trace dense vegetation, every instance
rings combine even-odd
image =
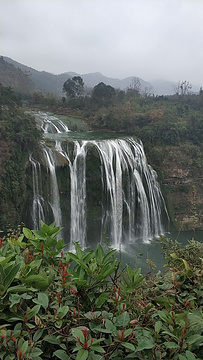
[[[5,230],[9,223],[17,226],[22,220],[22,215],[24,208],[27,188],[26,187],[26,166],[29,158],[29,154],[33,149],[37,147],[38,141],[40,137],[40,133],[37,129],[33,118],[32,118],[22,110],[21,101],[19,97],[10,88],[6,88],[0,85],[0,201],[1,207],[0,228]]]
[[[203,93],[200,89],[199,94],[192,94],[189,84],[185,82],[180,83],[173,96],[153,96],[148,88],[142,93],[136,80],[130,89],[121,91],[103,83],[96,85],[88,95],[84,93],[84,83],[80,77],[75,77],[64,82],[64,96],[61,100],[50,93],[46,95],[36,91],[26,99],[28,109],[35,107],[42,110],[61,114],[73,130],[89,129],[99,131],[115,132],[140,138],[143,142],[148,161],[158,173],[160,181],[172,222],[173,226],[180,229],[203,228],[203,202],[202,198],[203,186],[202,182],[203,174]],[[21,218],[24,198],[26,187],[25,164],[31,149],[36,146],[39,137],[35,128],[34,121],[31,117],[25,114],[20,106],[20,100],[10,89],[1,87],[1,126],[2,130],[1,139],[2,155],[0,164],[1,168],[1,187],[4,212],[5,219],[1,219],[0,226],[4,228],[12,216],[16,226]],[[6,203],[3,199],[11,199]],[[5,191],[2,182],[6,184]],[[12,172],[12,181],[10,176]]]
[[[117,90],[110,86],[100,83],[94,87],[90,95],[86,96],[82,95],[84,84],[80,76],[72,79],[68,79],[64,84],[64,91],[67,97],[62,99],[62,103],[51,94],[45,95],[38,92],[34,94],[31,100],[32,104],[43,104],[49,106],[54,110],[60,111],[65,113],[67,110],[81,114],[91,128],[105,130],[128,133],[135,135],[142,139],[146,144],[155,145],[177,145],[182,142],[189,141],[196,145],[202,144],[203,136],[203,123],[202,119],[203,111],[203,92],[201,89],[199,94],[191,94],[186,92],[173,94],[175,96],[153,96],[149,93],[140,93],[137,89],[130,88],[125,91]],[[81,79],[80,83],[78,79]]]
[[[69,92],[60,100],[50,94],[35,93],[31,99],[32,106],[37,106],[63,115],[72,130],[80,129],[81,119],[91,130],[126,134],[140,138],[143,142],[148,161],[158,173],[161,185],[170,215],[172,226],[180,229],[203,228],[203,202],[202,198],[203,188],[203,95],[201,88],[199,94],[192,94],[189,83],[185,81],[178,84],[173,96],[153,96],[148,88],[142,93],[138,82],[134,82],[133,86],[125,91],[117,90],[101,82],[94,87],[91,93],[83,96]],[[76,120],[70,121],[70,116]]]
[[[166,239],[162,239],[168,268],[165,274],[152,274],[153,263],[148,258],[149,273],[143,276],[139,268],[123,267],[116,259],[114,249],[105,252],[100,243],[95,251],[85,251],[75,242],[75,252],[63,252],[63,240],[55,240],[61,228],[42,223],[41,231],[31,231],[27,228],[20,229],[16,232],[11,230],[6,236],[0,239],[0,359],[5,360],[24,359],[41,360],[50,359],[105,360],[110,359],[157,360],[161,359],[186,360],[201,360],[203,349],[203,315],[202,311],[203,299],[202,265],[203,253],[203,244],[191,240],[185,248]]]

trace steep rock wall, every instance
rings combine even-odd
[[[150,164],[155,168],[159,175],[159,179],[166,202],[170,217],[172,227],[181,230],[188,230],[196,228],[203,229],[203,145],[198,146],[188,142],[185,143],[178,146],[164,146],[154,147],[146,150],[147,156]]]

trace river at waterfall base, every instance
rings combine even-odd
[[[37,159],[32,153],[30,159],[33,181],[33,196],[31,208],[32,227],[36,229],[40,227],[40,220],[46,222],[55,221],[56,225],[63,227],[62,235],[65,239],[68,249],[72,250],[76,241],[80,243],[82,248],[93,246],[99,242],[103,244],[107,242],[109,246],[125,253],[136,255],[136,245],[150,243],[152,239],[157,238],[168,230],[168,215],[157,177],[156,173],[147,162],[142,144],[138,139],[131,137],[114,138],[110,135],[100,138],[92,132],[81,136],[69,130],[66,124],[56,117],[45,113],[40,112],[35,114],[36,121],[44,134],[44,140],[41,145],[41,152]]]

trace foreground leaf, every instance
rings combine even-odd
[[[60,359],[63,360],[69,360],[69,356],[67,354],[64,350],[57,350],[52,354],[54,355]]]
[[[77,354],[76,360],[86,360],[88,357],[88,351],[83,349],[80,349]]]

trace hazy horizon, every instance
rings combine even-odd
[[[119,79],[123,79],[130,76],[137,76],[148,82],[159,79],[174,82],[188,80],[193,86],[202,86],[203,80],[203,0],[197,0],[101,0],[19,0],[9,0],[1,3],[0,23],[1,49],[2,56],[9,57],[16,61],[40,71],[45,71],[54,74],[59,74],[67,72],[74,72],[82,74],[101,72],[104,76]]]

